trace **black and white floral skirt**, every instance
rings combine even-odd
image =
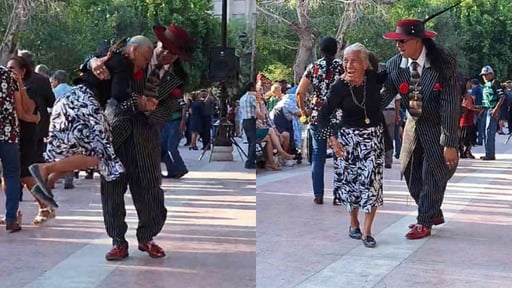
[[[363,212],[370,212],[371,208],[383,205],[383,173],[384,151],[383,126],[363,128],[341,128],[337,138],[345,149],[346,154],[345,158],[335,158],[334,165],[334,192],[336,197],[341,200],[349,212],[356,208],[360,208]]]
[[[103,110],[91,90],[82,85],[78,85],[71,90],[68,94],[56,101],[52,111],[47,149],[44,155],[46,161],[51,162],[74,155],[82,155],[98,157],[100,161],[98,168],[100,174],[105,177],[106,181],[111,181],[117,178],[124,172],[124,168],[119,158],[115,155],[112,143],[112,139],[110,127]]]

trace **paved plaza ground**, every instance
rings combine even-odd
[[[3,263],[0,267],[0,288],[71,288],[150,287],[154,288],[185,287],[255,287],[255,219],[256,207],[254,170],[245,170],[235,149],[233,162],[208,162],[208,153],[202,161],[198,161],[199,151],[190,151],[186,148],[180,148],[191,173],[179,180],[165,179],[163,185],[168,213],[167,223],[155,241],[165,249],[167,256],[161,259],[151,259],[148,255],[137,250],[135,232],[137,217],[129,192],[126,196],[129,231],[127,236],[130,243],[130,256],[123,262],[107,262],[103,256],[111,247],[111,239],[106,235],[102,217],[98,174],[93,181],[82,179],[75,181],[76,189],[63,191],[61,183],[55,191],[60,207],[57,212],[57,218],[39,227],[30,224],[37,212],[37,207],[30,194],[25,193],[21,208],[23,215],[23,230],[14,234],[0,233],[0,258]],[[0,204],[5,202],[2,194]]]
[[[462,159],[456,174],[449,183],[443,207],[446,223],[433,229],[433,236],[419,240],[408,240],[404,237],[409,223],[415,223],[416,205],[408,195],[404,181],[400,181],[399,164],[396,159],[392,169],[385,169],[384,206],[378,210],[373,230],[378,245],[373,249],[365,248],[360,240],[353,240],[348,237],[349,218],[344,207],[332,206],[332,161],[328,161],[326,169],[326,182],[324,205],[314,205],[311,191],[310,166],[306,164],[286,168],[280,172],[257,171],[257,286],[262,288],[283,287],[317,288],[359,288],[363,287],[392,288],[463,288],[512,287],[512,191],[512,143],[504,145],[505,136],[497,136],[497,161],[487,161]],[[474,148],[475,156],[482,156],[482,146]]]

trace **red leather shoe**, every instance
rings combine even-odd
[[[422,225],[417,224],[404,236],[408,239],[412,239],[411,240],[415,239],[419,239],[424,238],[431,235],[431,228],[426,227]]]
[[[111,261],[121,260],[129,256],[128,250],[128,246],[124,246],[116,245],[105,255],[106,260]]]
[[[143,252],[147,252],[151,258],[158,258],[165,257],[166,255],[163,249],[155,243],[152,241],[148,241],[150,242],[139,242],[138,249]]]
[[[444,224],[445,222],[445,221],[443,216],[438,216],[440,217],[436,217],[432,219],[432,221],[433,225],[437,226],[438,225]],[[411,224],[407,227],[410,229],[411,229],[417,224]]]
[[[433,225],[440,225],[444,223],[445,223],[444,217],[442,216],[438,216],[440,217],[436,217],[432,219],[433,223]]]

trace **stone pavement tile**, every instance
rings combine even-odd
[[[205,159],[197,161],[197,153],[184,151],[183,155],[191,173],[179,180],[166,178],[163,182],[168,218],[163,230],[155,239],[167,252],[167,257],[160,259],[152,259],[146,254],[137,250],[135,234],[138,218],[129,193],[125,196],[128,228],[127,239],[130,243],[130,257],[123,262],[106,262],[103,256],[111,247],[111,240],[106,234],[103,222],[99,189],[98,174],[94,180],[75,180],[76,190],[62,190],[62,184],[58,184],[55,194],[61,206],[57,211],[57,218],[39,227],[30,224],[38,209],[27,191],[20,206],[24,214],[22,231],[14,234],[0,233],[0,259],[9,264],[0,266],[0,287],[63,287],[67,288],[120,287],[199,287],[255,287],[255,229],[256,221],[255,174],[243,169],[240,161],[208,163]],[[4,197],[0,195],[0,204]]]
[[[426,288],[439,287],[462,288],[484,288],[489,287],[506,288],[510,287],[512,279],[510,272],[510,267],[505,267],[497,265],[475,265],[469,262],[453,264],[440,261],[424,261],[426,260],[415,261],[407,260],[395,268],[392,273],[386,277],[374,287],[379,288],[394,288],[411,287]]]
[[[507,240],[507,232],[512,224],[510,219],[512,194],[509,172],[512,167],[512,149],[498,143],[497,148],[499,152],[497,161],[462,160],[456,175],[450,182],[443,206],[447,223],[434,228],[432,236],[421,240],[409,241],[404,238],[408,224],[415,222],[416,205],[409,196],[404,182],[400,181],[399,165],[395,162],[393,169],[385,169],[384,206],[379,208],[373,230],[379,246],[374,249],[368,249],[347,237],[348,217],[343,208],[331,206],[332,174],[327,161],[326,169],[324,206],[312,204],[311,184],[309,167],[286,168],[280,172],[258,171],[257,188],[257,252],[257,287],[466,287],[490,287],[483,284],[486,278],[500,276],[505,271],[512,271],[510,258],[504,253],[512,243]],[[454,275],[449,281],[427,279],[439,273],[443,277],[443,269],[421,276],[420,261],[426,262],[426,269],[435,264],[441,267],[450,266],[446,270],[452,271]],[[475,263],[474,282],[461,280],[469,263]],[[494,279],[488,282],[500,287],[509,282],[507,278],[501,281]],[[475,156],[480,156],[481,149],[475,148]],[[486,241],[480,240],[484,234]],[[490,247],[497,249],[489,252]],[[452,261],[456,257],[461,261]],[[461,240],[467,244],[460,245]]]

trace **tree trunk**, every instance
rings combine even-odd
[[[0,65],[6,65],[10,57],[11,57],[17,53],[18,43],[17,34],[19,33],[20,29],[24,28],[27,23],[28,17],[29,17],[30,7],[32,7],[32,0],[13,0],[12,2],[11,11],[10,11],[6,29],[0,44]]]
[[[307,65],[311,63],[313,59],[312,58],[313,53],[312,53],[314,45],[314,39],[312,34],[306,31],[302,31],[299,35],[299,45],[295,62],[293,67],[295,84],[299,82],[304,72]]]
[[[10,13],[7,27],[4,36],[0,45],[0,65],[6,65],[10,57],[12,56],[16,49],[15,35],[18,28],[18,21],[16,15],[15,9]]]
[[[16,39],[15,34],[14,32],[10,32],[8,35],[6,32],[5,38],[4,38],[0,47],[0,65],[6,66],[8,61],[12,56],[16,54],[17,50],[17,43]]]
[[[294,79],[295,83],[299,82],[308,64],[312,62],[313,49],[315,42],[315,38],[316,38],[312,23],[308,13],[309,11],[309,0],[298,0],[296,3],[297,7],[296,9],[298,17],[298,23],[293,23],[292,29],[298,34],[299,38],[299,45],[296,58],[295,63],[293,67],[294,73]]]

